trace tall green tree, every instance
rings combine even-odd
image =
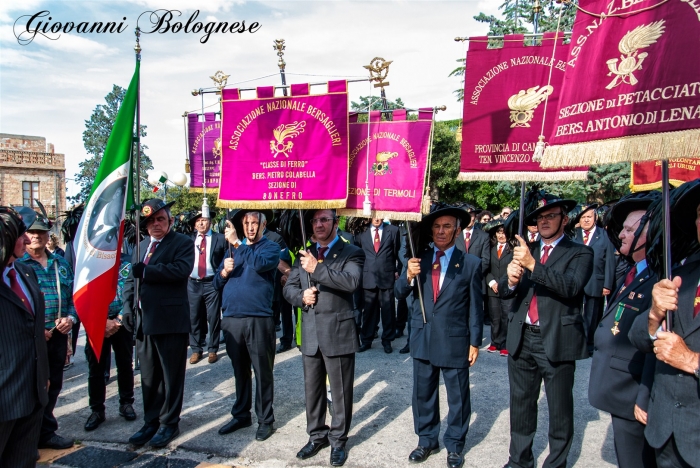
[[[90,119],[85,121],[85,129],[83,133],[84,148],[91,157],[79,163],[80,170],[75,176],[75,180],[80,187],[79,194],[68,198],[75,203],[80,203],[86,201],[90,192],[103,156],[106,145],[112,130],[117,113],[126,93],[126,89],[114,84],[112,90],[105,97],[105,104],[98,104],[93,111]],[[145,172],[153,168],[151,160],[144,152],[149,148],[141,143],[140,147],[141,165],[141,174],[145,176]],[[146,125],[140,125],[140,138],[146,137]],[[145,180],[141,180],[141,190],[148,190],[149,186]]]

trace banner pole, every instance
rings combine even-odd
[[[301,228],[302,240],[302,245],[304,250],[308,252],[307,247],[307,241],[304,222],[303,215],[303,210],[298,208],[299,219]],[[310,273],[307,272],[307,281],[310,289],[311,287],[311,280]],[[311,309],[315,308],[313,304],[309,306]]]
[[[525,200],[526,186],[526,181],[521,181],[520,194],[519,217],[518,231],[519,237],[523,237],[525,212],[524,211]]]
[[[140,242],[140,211],[141,213],[140,187],[141,180],[140,169],[140,72],[137,84],[137,94],[135,124],[136,129],[135,138],[135,142],[136,156],[135,160],[136,166],[136,183],[131,185],[135,190],[134,196],[135,218],[135,249],[137,261],[141,261]],[[134,306],[134,326],[132,332],[132,340],[136,338],[137,334],[136,322],[140,322],[139,316],[140,312],[140,279],[135,277]],[[141,59],[140,32],[140,28],[136,26],[135,30],[136,44],[134,48],[135,54],[136,65],[139,66]],[[134,346],[134,366],[135,370],[140,369],[140,364],[136,350],[136,346]]]
[[[416,255],[412,236],[411,227],[411,222],[406,220],[407,230],[407,235],[412,258],[416,258]],[[422,290],[421,286],[420,281],[416,282],[418,292],[423,322],[424,324],[427,323],[423,298]]]
[[[663,259],[664,273],[664,278],[672,280],[671,251],[671,241],[670,236],[671,232],[670,221],[670,198],[669,175],[669,163],[665,158],[662,162],[662,195],[663,217],[663,243],[664,255]],[[672,311],[667,311],[666,318],[666,323],[667,331],[672,331],[673,326],[672,315]]]

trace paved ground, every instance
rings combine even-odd
[[[295,458],[296,453],[306,442],[301,355],[296,349],[278,355],[275,364],[275,412],[277,432],[264,443],[253,440],[257,425],[221,437],[216,430],[230,419],[230,410],[235,397],[232,367],[223,347],[219,352],[220,360],[211,366],[205,360],[195,365],[188,364],[185,400],[180,426],[181,436],[164,450],[135,449],[127,444],[128,439],[142,424],[140,376],[136,376],[136,409],[139,419],[128,423],[117,415],[118,401],[115,368],[107,392],[107,421],[93,432],[84,432],[83,426],[90,413],[87,402],[87,366],[83,350],[84,336],[81,336],[74,366],[65,373],[64,385],[55,413],[59,422],[59,434],[80,440],[80,449],[69,454],[42,451],[42,464],[94,468],[118,466],[159,467],[247,466],[256,467],[298,467],[329,466],[330,449],[324,449],[314,458],[304,461]],[[349,453],[347,468],[408,466],[407,456],[417,444],[411,416],[412,365],[410,357],[397,352],[406,343],[404,337],[394,341],[394,353],[386,355],[377,341],[368,352],[357,354],[353,421],[348,443]],[[509,402],[506,358],[487,353],[484,347],[470,375],[473,411],[466,443],[466,466],[500,468],[507,462],[509,438]],[[569,458],[569,466],[597,468],[616,465],[609,416],[592,408],[587,401],[587,392],[590,360],[578,362],[575,387],[575,436]],[[548,453],[547,440],[548,414],[546,400],[542,395],[534,451],[539,467]],[[441,443],[441,451],[421,466],[428,468],[445,466],[446,453]],[[444,387],[440,388],[444,432],[447,408]],[[485,327],[484,337],[490,336],[489,328]]]

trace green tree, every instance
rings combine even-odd
[[[370,96],[359,96],[359,102],[351,101],[351,111],[367,111],[370,104]],[[373,95],[371,98],[372,106],[372,110],[383,110],[383,103],[380,95]],[[387,109],[391,109],[404,108],[405,106],[401,98],[397,98],[394,102],[387,99]]]
[[[79,203],[86,201],[90,193],[95,176],[101,162],[117,113],[127,90],[114,84],[112,91],[105,96],[105,104],[97,104],[89,120],[85,120],[85,130],[83,134],[84,147],[91,157],[79,163],[80,171],[75,176],[75,180],[80,187],[80,192],[73,197],[69,197],[72,202]],[[141,174],[145,177],[145,172],[153,168],[151,160],[144,152],[149,148],[141,143],[140,147],[141,165]],[[140,125],[140,138],[147,136],[145,125]],[[141,191],[148,190],[149,186],[145,180],[141,180]]]

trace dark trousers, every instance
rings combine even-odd
[[[48,353],[49,375],[50,385],[48,391],[48,403],[44,408],[40,434],[40,442],[45,442],[52,438],[58,429],[58,423],[53,414],[54,409],[63,384],[63,373],[67,351],[67,336],[54,329],[52,336],[46,344]]]
[[[587,345],[589,352],[593,350],[594,346],[594,337],[598,324],[602,318],[604,302],[604,297],[596,297],[585,295],[584,298],[583,311],[583,315],[587,340]]]
[[[659,449],[655,449],[657,468],[693,468],[693,466],[684,459],[680,453],[676,444],[674,435],[672,434],[668,441]],[[697,452],[694,456],[698,456]]]
[[[429,361],[413,358],[413,384],[412,407],[415,433],[419,436],[418,446],[433,448],[437,448],[440,430],[439,387],[440,374],[441,370],[447,394],[448,405],[447,426],[443,439],[444,444],[448,452],[460,453],[463,451],[471,414],[469,379],[469,368],[441,368],[433,366]]]
[[[0,467],[15,468],[34,468],[36,464],[37,447],[39,442],[39,436],[43,414],[43,407],[37,404],[30,414],[21,418],[0,422]]]
[[[355,353],[330,357],[323,355],[319,349],[314,356],[303,355],[303,364],[307,427],[310,442],[319,442],[328,440],[332,448],[344,447],[347,440],[352,418],[353,391],[355,364]],[[330,427],[325,424],[327,409],[326,374],[329,378],[333,403],[333,413]]]
[[[206,281],[200,281],[188,279],[188,293],[190,309],[191,335],[190,333],[190,346],[193,352],[202,353],[205,345],[209,353],[214,353],[218,352],[220,340],[221,312],[221,293],[214,288],[212,280]]]
[[[133,355],[132,334],[121,326],[116,333],[109,337],[104,339],[99,362],[89,340],[86,340],[85,353],[88,364],[88,387],[89,405],[92,411],[105,412],[106,385],[105,380],[105,374],[109,369],[111,362],[110,358],[112,349],[114,350],[117,372],[117,378],[119,394],[119,405],[134,404],[134,379],[132,359]]]
[[[524,468],[534,468],[534,459],[532,451],[533,440],[537,427],[538,401],[541,383],[544,382],[549,414],[549,446],[550,452],[543,464],[543,468],[555,468],[566,467],[566,460],[572,443],[574,430],[573,403],[573,391],[575,367],[575,361],[551,362],[547,359],[544,349],[541,334],[530,331],[526,328],[523,333],[522,348],[516,360],[511,353],[508,359],[508,367],[510,390],[510,415],[511,435],[509,463],[515,467]]]
[[[654,449],[648,444],[644,436],[644,432],[645,426],[639,422],[621,418],[611,414],[614,439],[614,443],[618,467],[621,468],[656,468]]]
[[[255,410],[259,424],[270,424],[274,422],[273,404],[274,390],[274,383],[273,372],[275,352],[275,326],[273,317],[223,317],[222,324],[226,345],[226,351],[231,361],[235,379],[236,400],[231,411],[232,416],[239,421],[251,421],[252,390],[251,366],[255,373],[256,387]]]
[[[163,425],[168,426],[176,426],[180,420],[180,414],[183,402],[187,353],[188,333],[174,333],[172,334],[144,335],[143,340],[137,340],[137,352],[140,363],[141,379],[145,423],[151,426]]]
[[[395,318],[395,300],[393,288],[389,289],[384,289],[375,288],[371,289],[364,289],[364,303],[363,320],[361,334],[361,344],[371,344],[381,317],[382,329],[381,340],[382,344],[389,344],[394,340],[396,327]]]
[[[279,302],[279,310],[282,327],[282,335],[280,338],[280,344],[287,347],[292,346],[294,336],[294,332],[293,307],[282,297]]]
[[[488,313],[491,323],[491,344],[499,350],[505,349],[505,346],[507,334],[507,325],[508,315],[511,309],[512,300],[504,300],[494,296],[488,296]]]
[[[80,322],[76,323],[72,326],[71,334],[71,338],[72,342],[71,343],[74,357],[77,350],[77,341],[79,336],[80,326]]]
[[[396,330],[403,332],[405,328],[408,321],[408,308],[407,304],[406,299],[401,299],[397,301],[396,310]]]

